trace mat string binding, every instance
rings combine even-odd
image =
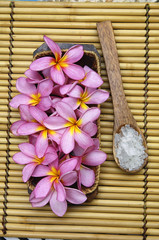
[[[8,109],[8,113],[7,120],[8,120],[7,127],[7,134],[6,141],[7,139],[6,162],[6,167],[5,172],[6,170],[5,180],[4,195],[4,200],[3,204],[4,206],[3,211],[2,224],[3,228],[2,230],[4,235],[6,234],[7,230],[6,224],[7,222],[7,202],[8,202],[7,198],[8,192],[7,193],[8,188],[8,184],[9,168],[10,160],[9,162],[10,155],[9,151],[10,139],[10,124],[11,126],[10,117],[10,113],[11,111],[9,103],[11,99],[11,89],[12,83],[11,85],[12,75],[12,67],[13,67],[12,63],[12,59],[13,51],[12,53],[13,43],[13,25],[14,17],[13,19],[14,10],[14,6],[15,8],[14,2],[11,2],[10,5],[11,10],[10,17],[11,17],[10,22],[10,35],[9,33],[10,38],[9,43],[10,41],[9,52],[9,63],[8,70],[9,68],[8,77],[8,106],[7,104]]]
[[[144,85],[145,83],[144,91],[145,91],[144,95],[145,99],[144,112],[144,136],[146,141],[147,139],[147,109],[148,101],[147,103],[148,93],[148,83],[149,75],[148,77],[149,69],[149,46],[148,48],[149,40],[149,16],[150,18],[149,12],[150,8],[149,4],[147,4],[145,5],[146,13],[146,22],[145,20],[146,25],[145,29],[146,31],[145,38],[146,36],[145,45],[145,51],[146,49],[145,58],[146,58],[145,61],[146,66],[145,67],[145,80]],[[147,209],[146,205],[147,195],[147,182],[148,184],[147,178],[148,176],[147,171],[148,169],[146,165],[144,168],[144,177],[145,175],[144,182],[144,200],[143,198],[144,204],[144,210],[143,227],[143,240],[146,240],[147,234],[146,236],[147,228]]]

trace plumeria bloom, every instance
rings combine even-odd
[[[29,106],[27,105],[20,105],[19,108],[21,118],[22,119],[17,121],[12,124],[10,129],[13,134],[17,136],[21,135],[18,132],[19,127],[26,123],[34,121],[34,119],[30,113]]]
[[[39,164],[46,165],[47,165],[57,159],[57,154],[54,148],[50,146],[46,149],[46,151],[42,157],[40,159],[37,155],[36,151],[35,146],[29,143],[22,143],[20,144],[19,145],[19,149],[22,151],[15,154],[14,153],[13,159],[16,163],[21,164],[26,164],[26,165],[23,169],[23,181],[26,182],[27,182],[32,175],[37,166],[41,165]]]
[[[79,119],[77,119],[75,113],[72,108],[68,104],[61,101],[56,104],[56,110],[59,115],[60,116],[51,116],[47,118],[44,122],[45,126],[53,130],[65,129],[64,133],[62,135],[61,139],[60,144],[62,151],[66,154],[70,153],[74,148],[75,142],[76,142],[84,149],[88,148],[89,146],[93,145],[93,141],[90,136],[85,132],[82,129],[85,125],[96,120],[99,116],[100,112],[99,108],[92,108],[88,109],[84,114],[83,113]]]
[[[44,81],[39,83],[37,87],[33,84],[28,83],[26,78],[21,77],[21,78],[18,79],[16,83],[16,87],[17,89],[21,94],[16,95],[11,101],[10,104],[11,107],[16,108],[17,108],[22,104],[33,106],[37,106],[40,109],[44,111],[48,110],[51,106],[51,100],[50,95],[53,89],[53,84],[51,80]]]
[[[85,166],[97,166],[101,164],[105,161],[107,157],[106,153],[98,149],[97,150],[98,146],[96,142],[95,145],[90,147],[79,156],[78,157],[76,156],[78,158],[78,162],[76,168],[76,170],[78,174],[78,181],[77,179],[78,185],[78,187],[81,191],[81,185],[85,186],[86,187],[90,187],[94,184],[95,180],[95,175],[94,170]],[[76,154],[77,150],[77,148],[75,152]]]
[[[60,87],[60,90],[61,94],[65,95],[66,94],[70,92],[78,83],[81,85],[82,85],[86,87],[94,88],[95,89],[99,87],[103,84],[103,81],[99,74],[97,73],[87,66],[84,66],[85,76],[79,80],[76,81],[72,81],[71,79],[71,83],[68,83],[63,86]]]
[[[45,205],[49,202],[52,210],[55,214],[59,216],[63,216],[65,213],[67,209],[67,201],[68,201],[75,204],[79,204],[83,203],[87,199],[85,195],[80,191],[76,189],[66,187],[70,186],[76,182],[77,178],[77,174],[74,170],[77,163],[77,158],[71,158],[66,160],[59,164],[56,160],[51,164],[48,166],[50,167],[46,166],[38,165],[33,174],[33,176],[38,177],[44,177],[43,179],[39,181],[32,193],[30,197],[30,201],[31,201],[33,207],[41,207]]]
[[[35,71],[32,71],[31,69],[27,69],[29,70],[26,70],[25,74],[27,77],[27,79],[28,83],[33,84],[37,84],[41,82],[49,79],[51,80],[50,76],[49,78],[49,72],[51,72],[47,70],[47,69],[43,71],[42,72],[43,76],[44,74],[44,78],[39,72]]]
[[[36,71],[42,71],[42,70],[50,68],[50,73],[53,81],[59,85],[63,85],[65,82],[65,74],[69,77],[76,80],[79,80],[84,77],[84,71],[82,67],[78,65],[74,64],[76,62],[80,60],[84,54],[83,47],[79,45],[72,46],[62,57],[62,53],[60,47],[54,41],[49,38],[45,36],[44,35],[44,39],[46,43],[55,56],[55,58],[48,56],[40,58],[31,63],[30,68],[31,70]]]
[[[91,88],[87,88],[87,87],[83,90],[81,86],[76,85],[68,94],[69,97],[64,98],[63,101],[64,101],[70,105],[71,105],[74,110],[78,108],[79,106],[82,111],[86,111],[89,107],[88,108],[87,104],[100,104],[104,102],[108,99],[109,95],[109,92],[106,91],[101,89],[96,89],[98,90]]]
[[[50,139],[54,141],[58,144],[59,144],[61,136],[61,134],[56,131],[54,131],[47,127],[44,122],[48,117],[46,113],[35,107],[30,107],[30,113],[34,120],[34,122],[25,123],[18,128],[18,134],[21,135],[31,135],[35,133],[39,133],[35,146],[36,151],[39,158],[43,157],[44,154],[48,146],[48,140]]]

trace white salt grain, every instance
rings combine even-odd
[[[117,132],[115,135],[115,145],[116,157],[118,158],[120,166],[124,169],[131,171],[136,170],[137,170],[143,165],[144,161],[144,160],[147,156],[144,145],[143,146],[143,141],[142,136],[133,128],[129,126],[131,125],[126,125],[122,127],[120,133],[118,134]]]

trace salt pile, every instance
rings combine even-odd
[[[118,134],[117,132],[115,135],[115,145],[116,157],[118,158],[120,166],[124,169],[131,171],[136,170],[137,170],[143,165],[145,157],[146,159],[148,155],[146,154],[144,144],[143,146],[143,141],[142,136],[133,128],[129,126],[131,125],[126,125],[122,127],[120,133]]]

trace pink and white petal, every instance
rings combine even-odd
[[[52,61],[53,63],[54,59],[53,57],[42,57],[32,62],[30,66],[30,69],[34,71],[41,71],[48,68],[52,66]]]
[[[60,97],[54,97],[51,99],[52,103],[52,107],[55,107],[56,103],[62,100],[61,99]]]
[[[46,80],[48,77],[50,80],[51,76],[50,78],[50,68],[46,68],[48,69],[44,69],[42,72],[42,73]]]
[[[34,169],[35,169],[37,165],[34,163],[30,163],[28,164],[24,167],[22,172],[23,176],[22,177],[24,182],[27,182],[32,175],[34,171]]]
[[[106,153],[102,152],[104,151],[96,150],[94,150],[88,153],[84,156],[83,155],[82,163],[89,166],[96,166],[101,164],[105,161],[107,157]]]
[[[79,131],[75,131],[74,137],[76,142],[77,142],[79,146],[83,148],[84,150],[93,145],[93,141],[91,137],[87,134],[81,130],[80,129],[80,133]]]
[[[82,156],[84,152],[84,149],[80,147],[76,142],[75,144],[75,148],[74,146],[73,152],[75,156]]]
[[[62,217],[65,213],[67,209],[67,201],[65,200],[62,202],[57,200],[57,193],[58,192],[54,191],[50,200],[50,206],[53,212],[58,216]]]
[[[84,203],[87,199],[86,195],[81,191],[76,189],[72,188],[65,187],[66,195],[66,200],[73,204],[80,204]]]
[[[61,134],[56,131],[56,132],[52,130],[48,130],[48,137],[49,139],[55,141],[58,145],[60,142],[61,138]]]
[[[29,135],[37,132],[40,131],[39,128],[40,127],[42,126],[38,123],[33,122],[31,123],[25,123],[20,126],[17,131],[19,135]]]
[[[22,105],[19,106],[20,113],[21,119],[26,121],[31,122],[33,119],[32,115],[30,113],[30,107],[27,105],[22,104]]]
[[[69,121],[71,121],[71,119],[75,119],[76,121],[76,116],[73,110],[70,105],[66,103],[61,101],[62,102],[58,102],[55,107],[58,114],[63,118]]]
[[[48,46],[55,56],[57,62],[58,61],[59,61],[61,57],[62,53],[60,48],[57,43],[56,43],[51,39],[44,35],[44,40]]]
[[[64,102],[70,105],[73,110],[75,110],[79,107],[80,103],[77,98],[71,97],[66,97],[62,99],[62,102]]]
[[[67,128],[61,138],[60,146],[61,146],[62,151],[66,154],[70,153],[74,148],[75,141],[74,140],[74,133],[73,135],[70,129],[71,128]]]
[[[39,158],[43,157],[45,153],[48,146],[48,141],[47,130],[44,130],[43,132],[42,130],[38,137],[36,143],[35,147],[36,153],[38,157]]]
[[[36,107],[43,111],[45,111],[49,110],[52,104],[52,102],[50,96],[46,97],[42,97],[40,102],[39,103]]]
[[[28,83],[27,79],[23,77],[21,77],[17,79],[16,83],[16,87],[19,92],[28,96],[31,96],[32,94],[36,94],[37,92],[36,86],[33,84]]]
[[[37,89],[38,93],[40,93],[42,97],[44,97],[48,96],[52,93],[53,87],[53,82],[52,81],[48,79],[48,80],[43,81],[39,83]]]
[[[36,199],[35,197],[33,200],[31,200],[30,201],[32,205],[32,207],[42,207],[46,205],[50,200],[52,195],[52,192],[51,192],[44,198],[38,198]],[[41,200],[39,201],[33,201],[35,200],[34,199],[36,200]]]
[[[70,91],[75,87],[78,82],[79,81],[74,81],[74,83],[70,84],[66,84],[60,87],[60,93],[63,95],[67,94],[68,92],[69,94],[69,90]]]
[[[56,152],[54,153],[46,153],[45,157],[42,163],[43,165],[47,165],[56,160],[57,158],[58,157]]]
[[[51,188],[52,184],[50,180],[50,176],[46,177],[40,180],[36,186],[34,192],[35,190],[35,198],[42,198],[46,197],[49,192]]]
[[[23,154],[25,153],[20,152],[16,153],[13,155],[13,157],[14,162],[15,162],[19,164],[23,164],[21,165],[25,164],[28,164],[33,162],[33,157],[31,157],[27,155]]]
[[[57,200],[60,201],[64,201],[66,198],[66,193],[63,185],[60,181],[56,180],[58,181],[55,180],[53,184],[55,189],[57,193]]]
[[[56,154],[57,152],[56,148],[53,148],[55,147],[51,145],[49,146],[48,147],[46,151],[46,155],[48,153]]]
[[[36,133],[29,136],[29,143],[33,144],[35,146],[37,138],[39,134],[40,133]]]
[[[100,104],[106,101],[109,97],[109,92],[108,92],[104,90],[99,89],[99,90],[94,91],[94,93],[92,93],[88,101],[87,100],[87,104]]]
[[[19,94],[15,96],[10,102],[10,106],[13,108],[17,108],[22,104],[24,104],[29,105],[29,101],[32,99],[28,96],[23,94]]]
[[[92,122],[89,122],[83,126],[82,129],[83,131],[92,137],[93,136],[97,133],[97,125],[96,124]]]
[[[64,186],[70,186],[76,182],[77,180],[77,172],[73,171],[66,173],[63,175],[61,177],[62,182]]]
[[[30,106],[30,112],[33,118],[38,122],[42,124],[43,124],[43,121],[48,117],[46,113],[45,112],[41,110],[36,107],[32,106]]]
[[[18,146],[21,152],[26,155],[32,158],[34,158],[36,154],[35,151],[35,146],[29,143],[20,143],[22,144],[18,144],[20,145]]]
[[[31,176],[36,177],[42,177],[47,175],[50,170],[48,166],[40,165],[38,165],[34,171],[33,175]]]
[[[84,66],[84,70],[86,74],[91,71],[93,71],[91,68],[86,65]]]
[[[63,85],[65,82],[65,77],[62,69],[59,65],[59,69],[56,68],[56,66],[52,66],[51,69],[51,77],[53,81],[59,85]]]
[[[84,70],[81,66],[74,64],[70,64],[66,67],[62,67],[62,68],[66,75],[72,79],[76,80],[80,80],[84,78],[85,75]]]
[[[39,81],[43,79],[44,78],[40,75],[41,74],[36,71],[32,71],[31,69],[29,69],[25,71],[25,75],[28,76],[26,77],[30,79],[28,80],[35,82],[36,80],[36,83],[41,82]]]
[[[93,88],[97,88],[101,86],[103,84],[103,80],[102,79],[99,75],[100,74],[98,74],[94,71],[90,69],[90,71],[86,65],[84,68],[84,70],[87,72],[86,77],[81,83],[82,85]]]
[[[81,177],[81,181],[82,185],[84,185],[86,187],[90,187],[94,184],[95,180],[95,174],[93,170],[82,165],[81,166],[80,171]]]
[[[83,46],[79,45],[74,45],[76,46],[71,47],[64,55],[65,62],[70,64],[74,63],[78,61],[82,58],[84,53],[83,48]]]
[[[81,125],[82,127],[89,122],[93,122],[98,119],[98,118],[100,115],[100,109],[95,107],[91,107],[93,108],[90,108],[85,112],[84,113],[80,118],[82,121]]]
[[[71,158],[67,159],[64,161],[59,165],[60,173],[61,176],[66,173],[74,170],[77,164],[78,160],[76,157]]]
[[[67,121],[61,117],[51,116],[49,117],[44,120],[44,124],[48,129],[55,130],[63,128],[65,128],[65,123],[66,125]]]
[[[10,129],[12,133],[16,136],[19,136],[20,134],[18,132],[19,127],[26,123],[26,121],[20,120],[15,122],[11,125]]]
[[[71,97],[78,98],[80,98],[83,93],[83,91],[82,87],[81,87],[78,85],[77,85],[70,91],[69,92],[67,95]]]

